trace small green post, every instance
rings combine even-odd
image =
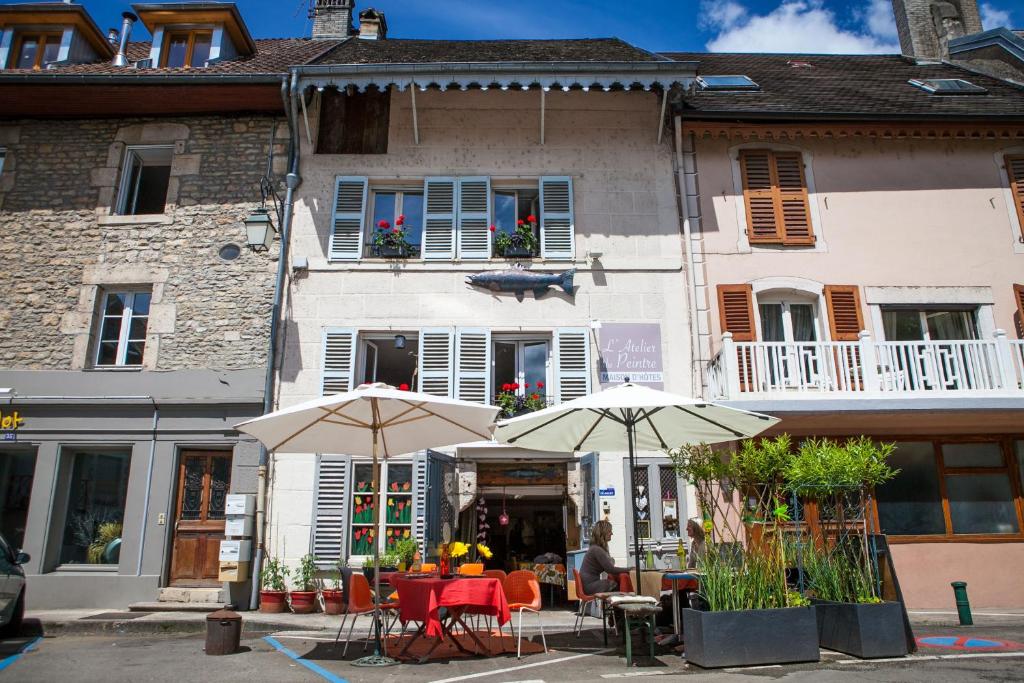
[[[973,625],[973,621],[966,589],[967,585],[966,582],[960,581],[951,582],[954,592],[960,625],[964,626]]]

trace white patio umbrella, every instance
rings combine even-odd
[[[235,429],[258,438],[272,453],[321,453],[326,452],[373,456],[372,491],[375,501],[373,512],[373,529],[379,526],[380,497],[379,486],[379,459],[420,450],[480,440],[490,440],[499,408],[491,406],[421,393],[400,390],[382,383],[362,385],[352,391],[315,399],[238,424]],[[376,646],[375,656],[367,659],[366,664],[386,664],[395,661],[381,656],[379,564],[379,544],[374,542]]]
[[[666,450],[690,443],[718,443],[755,436],[777,423],[778,419],[770,416],[723,406],[626,382],[620,385],[532,413],[499,422],[494,434],[499,442],[543,451],[628,451],[630,463],[630,500],[636,500],[634,471],[636,450]],[[636,589],[640,590],[640,545],[635,505],[632,512],[636,576]]]

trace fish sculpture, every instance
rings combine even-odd
[[[574,291],[573,280],[576,270],[572,269],[559,274],[553,273],[539,273],[521,269],[509,269],[500,271],[489,271],[467,276],[467,283],[479,287],[485,288],[497,292],[514,292],[521,302],[526,291],[533,291],[535,298],[539,298],[547,292],[549,287],[555,286],[560,288],[568,294],[572,295]]]

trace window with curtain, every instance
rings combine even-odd
[[[939,341],[970,340],[979,338],[975,310],[912,309],[899,308],[882,308],[883,327],[886,341]]]

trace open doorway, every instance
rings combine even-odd
[[[363,361],[362,381],[366,383],[381,382],[399,388],[403,385],[412,390],[417,389],[418,339],[414,333],[370,336],[362,339],[361,354]]]

